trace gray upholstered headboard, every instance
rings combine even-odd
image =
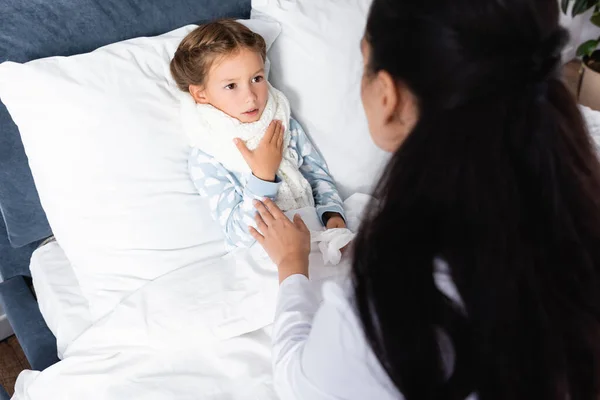
[[[101,46],[133,37],[157,35],[191,23],[198,23],[211,19],[225,17],[248,18],[250,14],[250,0],[41,0],[37,1],[11,0],[0,0],[0,63],[8,60],[22,62],[44,57],[59,55],[65,56],[87,52]],[[15,254],[27,253],[26,248],[51,234],[44,212],[40,204],[18,131],[4,105],[0,102],[0,215],[0,273],[6,278],[15,274]],[[24,247],[22,250],[11,253],[11,248]]]

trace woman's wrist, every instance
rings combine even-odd
[[[279,281],[280,285],[286,278],[293,275],[300,274],[308,277],[308,257],[304,260],[299,258],[295,258],[297,259],[284,260],[278,265]]]

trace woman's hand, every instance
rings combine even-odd
[[[271,259],[278,267],[280,283],[292,274],[302,274],[308,277],[308,259],[310,251],[310,232],[299,215],[295,215],[293,223],[283,213],[269,198],[263,202],[255,201],[255,206],[258,212],[256,216],[257,229],[250,227],[250,233],[265,250]]]
[[[248,149],[244,142],[237,137],[234,142],[254,175],[261,180],[273,182],[282,160],[283,146],[283,141],[285,129],[281,121],[273,120],[267,129],[257,148],[252,151]]]

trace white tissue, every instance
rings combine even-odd
[[[311,243],[318,245],[319,251],[321,252],[324,264],[337,265],[341,262],[342,255],[341,250],[351,242],[356,234],[352,232],[357,232],[362,221],[365,211],[372,201],[372,197],[365,194],[356,193],[344,201],[344,209],[347,228],[338,228],[325,230],[315,208],[311,207],[306,207],[301,209],[288,211],[285,214],[291,221],[296,213],[301,217],[310,231],[311,237]]]
[[[345,228],[336,228],[323,231],[311,231],[311,243],[317,243],[322,254],[324,264],[339,265],[342,255],[341,250],[352,241],[355,235],[353,232]]]

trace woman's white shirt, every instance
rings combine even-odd
[[[403,398],[395,388],[368,345],[356,314],[351,307],[344,291],[339,285],[329,282],[323,286],[323,302],[320,307],[312,284],[304,275],[294,275],[287,278],[281,285],[273,332],[273,356],[275,389],[282,400],[303,399],[317,400],[326,399],[362,399],[395,400]]]
[[[281,283],[273,331],[273,360],[275,389],[282,400],[325,400],[342,399],[347,400],[360,399],[397,400],[404,398],[395,387],[369,346],[356,311],[351,304],[353,293],[351,284],[340,285],[330,282],[323,284],[323,303],[319,302],[313,283],[303,275],[292,275]],[[450,298],[461,304],[460,298],[448,272],[447,266],[443,261],[435,260],[436,267],[435,280],[437,287]],[[444,351],[444,361],[450,376],[453,367],[454,353],[449,338],[442,331],[439,344]]]

